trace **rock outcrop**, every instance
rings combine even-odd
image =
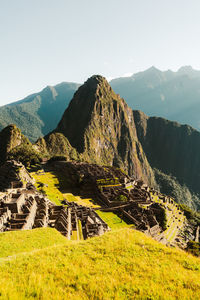
[[[22,134],[21,130],[16,127],[16,125],[12,124],[4,128],[0,133],[0,164],[4,163],[7,159],[12,159],[19,160],[25,164],[26,166],[30,164],[31,160],[33,162],[37,162],[40,160],[40,156],[42,156],[37,152],[35,151],[32,145],[28,139]]]

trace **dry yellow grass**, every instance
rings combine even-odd
[[[0,266],[0,293],[2,299],[97,299],[200,299],[200,260],[180,250],[168,248],[141,233],[131,229],[121,229],[116,231],[108,233],[102,236],[85,241],[77,242],[69,242],[65,245],[49,247],[31,254],[22,254],[12,258],[8,261],[1,261]]]

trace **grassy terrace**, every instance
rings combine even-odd
[[[177,209],[177,208],[174,204],[170,203],[164,203],[160,200],[158,196],[153,196],[153,201],[160,203],[163,203],[165,207],[166,208],[167,220],[167,228],[163,233],[168,242],[173,243],[174,240],[179,232],[179,231],[183,226],[185,221],[185,217],[182,212],[180,215],[181,210]]]
[[[100,205],[95,204],[93,200],[89,198],[86,199],[79,196],[75,196],[71,193],[66,193],[62,191],[59,187],[59,183],[58,179],[53,172],[45,172],[42,170],[38,172],[33,172],[31,173],[32,177],[36,180],[36,185],[38,189],[39,190],[46,193],[49,199],[57,205],[61,205],[61,201],[65,199],[68,201],[72,201],[77,203],[80,205],[96,208],[100,207],[98,206]],[[106,222],[111,229],[117,229],[126,227],[130,227],[131,226],[121,220],[118,216],[111,212],[105,212],[97,211],[97,212],[102,219]],[[73,240],[77,239],[77,236],[75,232],[72,237]],[[40,188],[42,182],[43,186],[41,187]],[[106,182],[101,182],[104,183]]]
[[[79,196],[75,196],[71,193],[64,193],[64,177],[62,182],[63,190],[60,187],[59,181],[56,175],[52,172],[46,172],[42,171],[30,173],[35,178],[37,187],[40,191],[45,192],[50,200],[56,204],[60,206],[62,200],[66,199],[68,201],[72,201],[76,202],[80,205],[91,207],[100,207],[91,199],[84,199]],[[167,216],[167,223],[168,227],[163,233],[168,242],[172,243],[176,237],[181,227],[183,226],[185,218],[182,214],[179,214],[180,210],[178,210],[172,203],[164,204],[166,208]],[[118,216],[111,212],[104,212],[98,211],[99,216],[108,224],[111,229],[117,229],[127,227],[131,227],[118,217]],[[113,182],[110,180],[99,180],[99,185],[100,183],[102,187],[105,184],[110,185],[112,182],[112,186],[118,186],[117,177]],[[153,201],[160,203],[162,203],[158,196],[154,196]],[[72,238],[77,239],[75,234]]]
[[[169,248],[134,230],[126,228],[107,233],[103,236],[83,241],[73,241],[50,246],[44,249],[24,253],[24,248],[22,253],[16,256],[10,256],[8,261],[6,257],[8,253],[0,261],[0,291],[1,299],[119,299],[199,299],[200,295],[200,260],[180,250]],[[12,236],[13,232],[4,234]],[[23,230],[22,234],[27,234]],[[34,233],[34,230],[29,232]]]
[[[78,196],[74,196],[74,195],[70,193],[66,193],[61,190],[59,186],[60,186],[59,181],[56,175],[52,172],[45,172],[41,170],[42,171],[36,172],[32,172],[31,175],[36,181],[36,186],[38,190],[46,194],[49,199],[57,205],[61,205],[61,201],[65,199],[70,202],[74,201],[78,203],[79,205],[83,205],[91,207],[98,207],[100,206],[94,204],[92,200],[93,199],[82,199],[82,198]]]
[[[116,229],[125,228],[133,226],[133,224],[129,225],[120,218],[115,214],[113,212],[109,212],[97,211],[98,215],[105,221],[112,230]]]

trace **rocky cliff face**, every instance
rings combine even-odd
[[[98,76],[93,76],[84,83],[77,91],[65,112],[54,133],[61,133],[67,138],[70,143],[81,155],[83,159],[97,164],[112,165],[122,168],[130,174],[143,179],[150,184],[155,185],[154,176],[140,143],[138,140],[133,118],[132,111],[121,97],[115,94],[105,78]]]
[[[148,117],[140,111],[133,111],[134,121],[136,125],[137,134],[149,162],[152,167],[161,170],[163,173],[175,176],[178,181],[181,185],[185,185],[193,192],[200,195],[200,184],[199,186],[200,178],[200,154],[199,156],[200,148],[200,132],[187,125],[181,125],[178,123],[169,121],[162,118],[152,117]]]

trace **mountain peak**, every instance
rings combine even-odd
[[[111,89],[109,84],[106,78],[100,75],[94,75],[87,79],[88,80],[84,83],[83,87],[91,89],[91,91],[95,91],[99,89],[106,88]]]
[[[187,65],[185,66],[183,66],[178,69],[178,72],[181,73],[187,73],[195,70],[191,67],[193,66]]]
[[[158,73],[162,72],[157,68],[154,66],[152,66],[145,71],[144,72],[153,73],[157,73],[160,72]]]
[[[154,186],[154,176],[146,158],[138,141],[134,123],[132,111],[121,97],[114,92],[105,78],[99,75],[94,75],[87,80],[76,92],[68,107],[65,111],[62,118],[54,132],[62,134],[66,137],[70,144],[79,154],[84,160],[103,165],[113,165],[121,168],[137,178],[142,178],[147,182],[152,180]],[[143,169],[148,170],[143,175]]]
[[[86,82],[88,83],[92,82],[101,83],[105,81],[107,81],[106,78],[100,75],[95,75],[91,76],[90,78],[88,78]]]

